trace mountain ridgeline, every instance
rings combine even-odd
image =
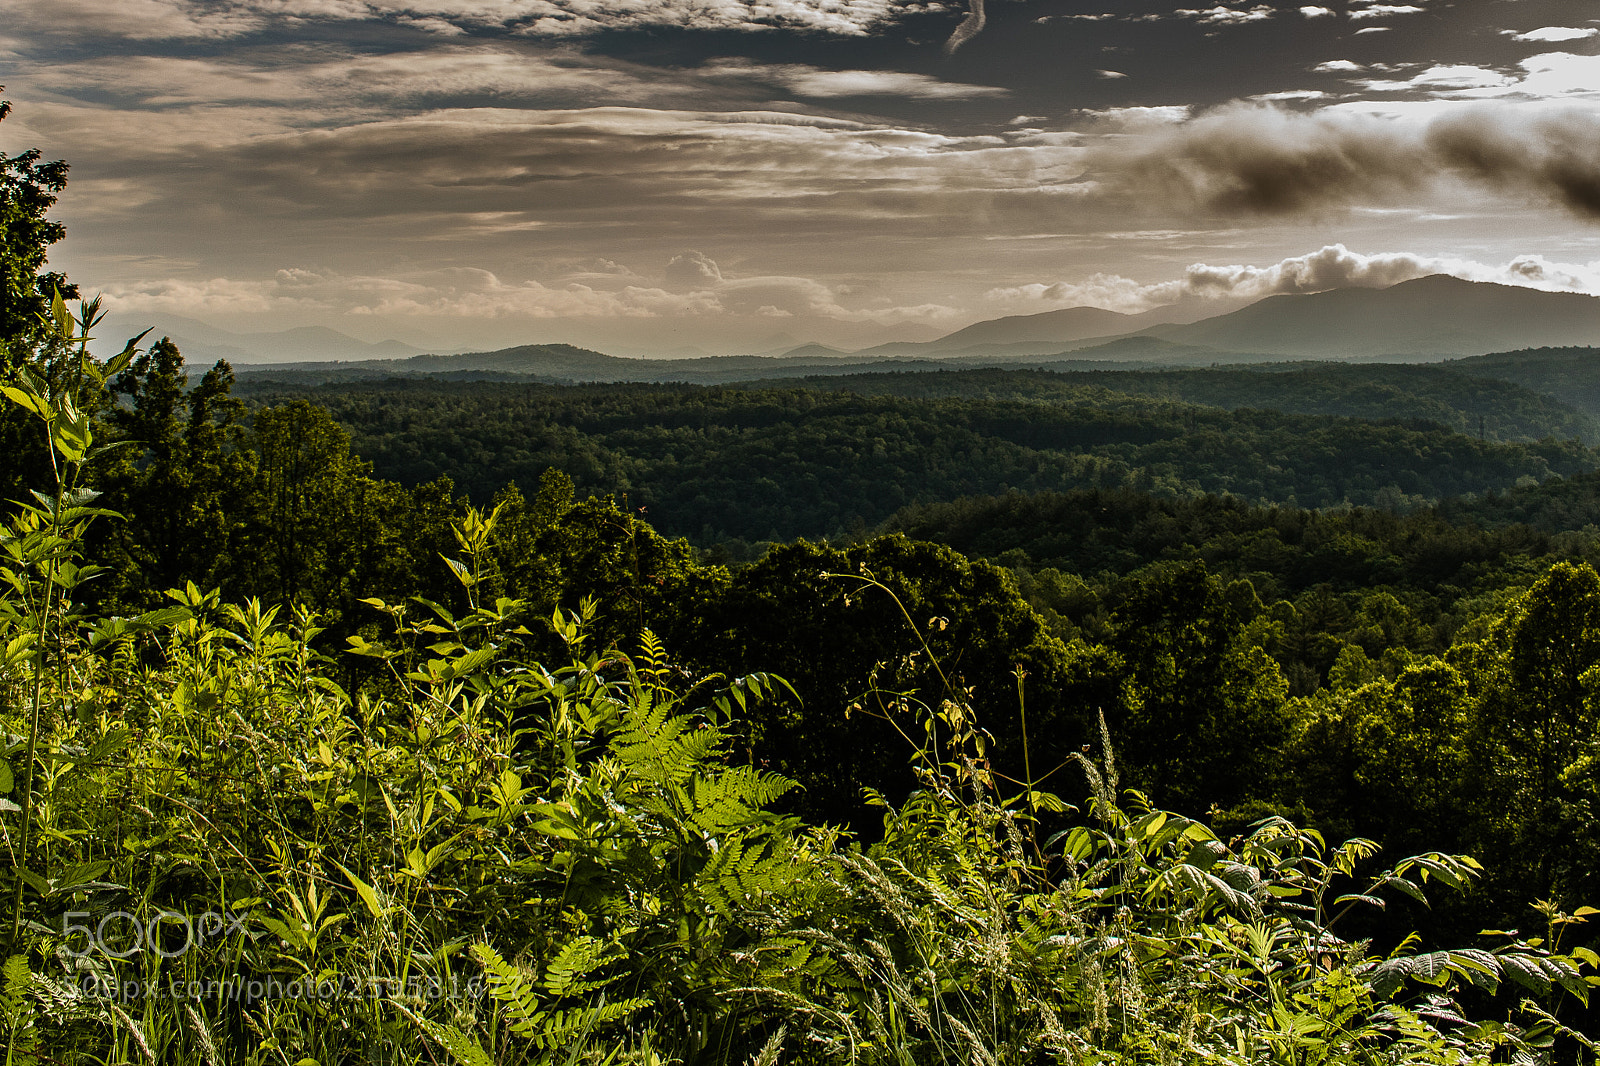
[[[208,358],[247,356],[245,373],[303,373],[302,382],[363,379],[376,375],[444,374],[519,375],[546,381],[691,381],[710,384],[749,378],[844,372],[930,362],[956,367],[1124,362],[1147,366],[1238,364],[1306,359],[1400,362],[1436,361],[1534,347],[1582,347],[1600,344],[1600,298],[1464,280],[1438,274],[1382,288],[1349,288],[1271,296],[1218,315],[1205,301],[1192,299],[1132,316],[1093,307],[1077,307],[979,322],[932,341],[896,342],[851,352],[812,343],[769,354],[686,358],[620,358],[566,344],[535,344],[486,352],[379,359],[402,344],[369,345],[330,331],[300,330],[280,334],[228,335],[220,331],[201,349]],[[211,329],[191,320],[175,319],[171,333],[179,338]]]

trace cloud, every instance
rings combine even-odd
[[[1008,90],[998,87],[947,82],[922,74],[881,71],[848,70],[842,71],[803,70],[787,74],[779,72],[776,79],[798,95],[819,98],[880,95],[924,99],[966,99],[1008,95]]]
[[[1406,92],[1415,90],[1441,92],[1513,86],[1517,79],[1501,72],[1471,65],[1433,65],[1407,79],[1370,79],[1360,83],[1370,92]]]
[[[675,289],[692,290],[709,288],[721,283],[723,278],[717,263],[699,251],[689,251],[673,257],[668,263],[665,271],[668,284]]]
[[[1227,214],[1287,214],[1324,209],[1372,198],[1385,198],[1420,185],[1423,179],[1408,151],[1412,146],[1403,132],[1380,120],[1324,115],[1302,116],[1270,106],[1230,106],[1202,115],[1180,125],[1133,140],[1100,148],[1091,154],[1091,172],[1107,171],[1112,184],[1121,184],[1129,198]]]
[[[478,210],[553,223],[592,213],[597,225],[672,229],[688,216],[727,221],[759,211],[766,225],[803,225],[808,218],[857,219],[898,228],[896,216],[921,217],[939,197],[964,191],[1034,197],[1077,177],[1079,149],[1030,132],[959,137],[818,117],[766,112],[714,113],[609,107],[578,110],[466,109],[261,139],[204,154],[209,173],[195,177],[203,186],[162,190],[177,203],[226,181],[229,200],[248,202],[253,215],[282,211],[291,216],[413,220],[440,212],[457,215],[465,198]]]
[[[1281,102],[1300,100],[1314,100],[1327,98],[1330,94],[1319,90],[1285,90],[1281,91],[1259,94],[1250,97],[1251,100],[1265,102]]]
[[[1370,92],[1425,94],[1433,99],[1459,101],[1501,99],[1516,101],[1554,101],[1567,100],[1588,104],[1600,102],[1600,56],[1550,52],[1523,58],[1511,69],[1503,72],[1469,65],[1435,65],[1407,78],[1362,80],[1361,84]],[[1392,71],[1400,68],[1375,64],[1371,69]]]
[[[186,3],[181,0],[122,0],[109,4],[96,0],[55,0],[47,6],[28,0],[0,0],[0,21],[13,31],[42,36],[120,37],[137,41],[232,38],[255,32],[265,24],[261,15],[239,5]]]
[[[945,44],[944,49],[947,55],[952,54],[965,43],[977,35],[986,25],[985,0],[968,0],[969,13],[957,27]]]
[[[1207,298],[1259,298],[1267,295],[1314,292],[1343,287],[1385,287],[1434,273],[1448,272],[1448,263],[1407,253],[1382,253],[1370,256],[1352,252],[1340,243],[1306,255],[1288,258],[1266,267],[1194,264],[1187,268],[1179,285],[1183,295]]]
[[[1334,16],[1335,12],[1330,8],[1318,6],[1303,6],[1299,8],[1300,13],[1306,18],[1311,19]]]
[[[643,317],[722,313],[715,298],[699,293],[680,294],[653,287],[631,285],[610,291],[575,282],[554,288],[536,281],[506,282],[490,271],[457,267],[414,278],[336,275],[300,269],[284,269],[267,280],[209,279],[201,281],[162,279],[113,285],[105,291],[108,308],[127,313],[246,314],[269,312],[320,312],[367,317],[526,317],[540,319],[567,317]]]
[[[1229,25],[1268,20],[1274,16],[1275,9],[1267,5],[1260,5],[1247,9],[1230,8],[1218,5],[1208,9],[1178,9],[1175,13],[1180,16],[1194,19],[1204,24],[1216,24]]]
[[[1415,5],[1398,5],[1374,4],[1369,7],[1349,10],[1346,15],[1353,20],[1362,20],[1382,18],[1394,15],[1400,15],[1422,13],[1425,9]]]
[[[1441,119],[1430,125],[1425,143],[1432,155],[1448,167],[1484,183],[1514,194],[1533,191],[1557,202],[1579,216],[1600,221],[1600,116],[1593,112],[1578,112],[1532,117],[1477,111]]]
[[[92,92],[118,99],[121,109],[79,109],[85,114],[105,114],[119,127],[156,120],[154,109],[198,125],[199,139],[207,139],[206,121],[220,116],[225,124],[272,107],[280,108],[279,126],[327,125],[427,108],[461,96],[556,103],[575,101],[627,103],[706,91],[694,71],[663,73],[631,65],[578,56],[559,49],[540,54],[506,44],[435,42],[425,49],[376,54],[331,54],[326,49],[284,48],[268,58],[249,53],[238,57],[126,56],[42,67],[33,76],[35,82],[60,94]],[[180,105],[195,109],[187,115],[174,111]]]
[[[725,60],[704,65],[697,72],[713,78],[733,78],[779,86],[795,95],[813,98],[828,98],[866,96],[891,96],[926,100],[968,99],[1009,95],[1009,90],[1000,87],[949,82],[924,74],[879,70],[827,70],[803,64],[762,64],[741,60]]]
[[[463,36],[469,31],[443,18],[406,16],[396,20],[400,24],[423,30],[429,33],[441,36]]]
[[[235,313],[257,313],[277,311],[303,311],[320,307],[319,301],[293,295],[293,290],[305,288],[302,279],[295,276],[306,272],[284,270],[279,278],[266,281],[249,281],[224,278],[194,279],[160,279],[136,283],[114,283],[103,293],[108,309],[132,312],[165,312],[186,314]]]
[[[1362,65],[1349,60],[1342,59],[1323,62],[1311,68],[1314,72],[1327,73],[1350,73],[1359,72],[1365,69]]]
[[[56,0],[46,9],[32,0],[0,0],[8,24],[32,33],[127,38],[144,40],[239,37],[274,26],[291,27],[307,21],[378,22],[416,26],[428,32],[451,33],[466,25],[509,30],[531,36],[580,36],[609,30],[666,27],[706,30],[759,31],[785,29],[863,37],[910,14],[943,6],[918,0],[605,0],[604,4],[591,0],[119,0],[113,5],[94,0]]]
[[[1496,189],[1524,200],[1552,202],[1581,217],[1600,220],[1600,115],[1591,111],[1535,112],[1507,108],[1459,110],[1421,125],[1329,110],[1307,116],[1267,106],[1233,105],[1209,112],[1182,124],[1092,150],[1090,175],[1134,202],[1158,202],[1216,214],[1281,215],[1321,212],[1358,203],[1390,203],[1402,194],[1428,190],[1446,176]]]
[[[164,278],[121,283],[107,287],[104,294],[108,309],[131,316],[160,314],[250,316],[293,314],[326,322],[436,320],[436,328],[456,333],[462,326],[486,321],[544,323],[687,321],[715,331],[777,318],[865,326],[916,322],[948,326],[962,317],[954,308],[934,303],[899,305],[880,300],[868,306],[846,307],[848,289],[797,276],[724,277],[709,258],[693,251],[673,260],[698,282],[684,289],[646,284],[629,271],[568,279],[557,286],[534,279],[510,280],[483,268],[455,267],[393,277],[286,268],[264,279],[213,278],[200,280]]]
[[[1515,33],[1511,30],[1513,40],[1527,42],[1545,42],[1552,43],[1583,39],[1600,35],[1600,30],[1593,27],[1582,28],[1560,27],[1544,27],[1523,33]]]
[[[1085,109],[1076,113],[1084,119],[1091,120],[1101,130],[1116,132],[1132,132],[1169,127],[1190,117],[1193,109],[1187,105],[1167,105],[1163,106],[1137,106],[1097,110]]]
[[[1520,255],[1497,267],[1461,257],[1432,256],[1406,252],[1362,254],[1337,244],[1264,266],[1192,264],[1177,279],[1145,284],[1120,275],[1097,273],[1079,282],[1040,283],[991,289],[985,298],[1011,311],[1036,312],[1044,307],[1092,306],[1132,313],[1189,299],[1233,304],[1274,295],[1308,293],[1346,287],[1381,288],[1433,274],[1446,274],[1474,281],[1530,287],[1548,291],[1577,291],[1600,296],[1600,261],[1584,264],[1553,263],[1538,254]]]

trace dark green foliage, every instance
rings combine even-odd
[[[1091,738],[1094,707],[1118,696],[1105,651],[1055,639],[1018,593],[1007,571],[981,562],[970,562],[946,548],[893,535],[843,550],[801,542],[775,549],[757,563],[735,573],[725,594],[707,608],[691,659],[707,667],[733,673],[762,668],[792,679],[802,705],[776,706],[755,718],[749,753],[798,779],[807,790],[796,802],[809,815],[870,830],[876,818],[864,808],[861,789],[870,786],[898,800],[913,786],[902,757],[907,736],[917,739],[922,723],[894,693],[935,706],[947,698],[973,704],[1012,773],[1021,771],[1022,706],[1015,672],[1020,669],[1033,757],[1043,773]]]
[[[1543,897],[1570,897],[1600,890],[1600,855],[1571,846],[1585,816],[1580,794],[1593,790],[1591,757],[1597,748],[1599,718],[1593,694],[1600,664],[1600,576],[1588,565],[1559,564],[1533,586],[1481,642],[1452,649],[1452,657],[1472,678],[1476,706],[1471,737],[1480,784],[1478,847],[1490,855],[1519,854],[1523,865],[1522,888]]]
[[[64,161],[42,162],[40,150],[30,149],[13,156],[0,151],[0,368],[7,372],[30,358],[26,346],[44,336],[38,317],[47,311],[52,294],[58,290],[65,298],[77,297],[77,290],[60,273],[44,272],[48,249],[65,235],[65,225],[46,217],[66,183],[68,165]],[[0,122],[10,113],[11,103],[0,98]]]
[[[1125,781],[1146,791],[1157,804],[1195,810],[1226,809],[1250,799],[1276,795],[1286,783],[1279,778],[1291,725],[1284,703],[1288,688],[1277,663],[1262,648],[1263,609],[1248,581],[1225,584],[1208,575],[1202,565],[1152,566],[1115,585],[1107,595],[1113,638],[1106,643],[1120,659],[1121,704],[1103,708],[1119,747]]]
[[[1497,529],[1517,525],[1526,526],[1555,537],[1592,543],[1600,538],[1600,472],[1588,471],[1564,478],[1554,478],[1537,485],[1521,485],[1505,492],[1490,492],[1479,498],[1443,500],[1437,509],[1442,518],[1455,525]]]
[[[863,374],[806,378],[797,383],[809,388],[911,398],[958,398],[1076,404],[1099,390],[1173,403],[1206,405],[1233,410],[1242,408],[1412,423],[1431,422],[1464,434],[1496,440],[1531,441],[1551,437],[1600,442],[1600,421],[1562,401],[1562,389],[1517,384],[1481,374],[1458,372],[1469,360],[1447,366],[1322,362],[1139,371],[1104,369],[1073,371],[991,369]]]
[[[67,163],[60,161],[42,163],[37,148],[12,156],[0,150],[0,378],[9,379],[18,367],[27,366],[53,379],[69,356],[45,328],[43,319],[57,290],[66,298],[77,296],[76,288],[59,273],[43,271],[49,247],[64,236],[66,227],[46,216],[66,183]],[[16,499],[50,480],[50,453],[39,427],[21,409],[7,403],[0,407],[0,500]],[[0,123],[10,114],[11,102],[0,98]]]
[[[1514,383],[1549,396],[1554,396],[1592,416],[1600,415],[1600,349],[1575,347],[1557,348],[1546,347],[1478,356],[1448,362],[1443,366],[1462,374]]]
[[[1428,423],[1376,423],[1328,417],[1175,405],[1085,388],[1069,403],[875,397],[810,390],[763,391],[679,386],[548,386],[397,381],[294,391],[253,384],[248,394],[259,403],[307,397],[326,404],[379,475],[411,484],[447,475],[474,500],[486,502],[509,480],[531,485],[548,466],[566,471],[581,492],[626,493],[659,530],[704,544],[848,535],[872,527],[903,506],[1000,491],[1130,487],[1175,496],[1222,491],[1247,500],[1321,506],[1355,503],[1407,509],[1438,498],[1590,469],[1596,455],[1576,442],[1500,443],[1454,433]]]
[[[178,348],[165,338],[140,355],[111,384],[112,391],[125,400],[110,412],[108,422],[125,445],[121,453],[123,463],[101,476],[102,485],[129,520],[115,527],[114,550],[120,557],[112,594],[117,600],[148,607],[155,604],[156,591],[192,582],[208,589],[236,577],[243,552],[242,530],[251,512],[250,487],[257,473],[254,453],[244,449],[244,429],[239,425],[240,404],[229,395],[233,375],[227,363],[219,363],[191,390]]]

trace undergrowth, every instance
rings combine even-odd
[[[905,731],[921,788],[907,799],[881,797],[885,834],[872,846],[778,811],[794,782],[734,756],[755,705],[792,695],[777,677],[689,677],[647,630],[634,652],[588,647],[584,628],[596,605],[535,620],[517,599],[480,600],[480,564],[497,515],[470,510],[456,526],[464,606],[369,601],[390,635],[350,641],[376,675],[353,691],[335,681],[349,673],[315,650],[316,617],[189,587],[169,592],[170,606],[133,618],[89,618],[73,595],[96,571],[81,551],[88,524],[112,520],[73,480],[95,445],[80,412],[108,374],[82,343],[95,312],[73,317],[56,301],[59,375],[18,379],[5,394],[34,413],[57,458],[56,482],[13,511],[0,538],[0,807],[8,936],[0,996],[7,1065],[71,1063],[254,1064],[857,1063],[1448,1063],[1593,1058],[1593,1044],[1558,1020],[1566,1000],[1586,1001],[1596,956],[1561,944],[1561,932],[1592,912],[1550,913],[1545,937],[1499,936],[1478,947],[1425,951],[1412,939],[1384,952],[1342,933],[1347,912],[1436,888],[1465,891],[1480,871],[1471,858],[1429,852],[1382,865],[1370,840],[1329,845],[1317,833],[1271,818],[1233,841],[1118,786],[1110,739],[1075,761],[1086,795],[1078,807],[992,765],[981,726],[953,687],[937,707],[873,687],[849,713],[886,715]],[[523,650],[534,625],[553,628],[570,652],[561,665],[537,664]],[[865,574],[860,595],[889,595]]]

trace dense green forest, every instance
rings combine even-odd
[[[1453,360],[1441,365],[1449,370],[1482,378],[1492,378],[1514,383],[1547,395],[1560,397],[1573,406],[1591,416],[1600,416],[1600,348],[1533,348],[1532,349]]]
[[[249,400],[272,409],[298,399],[328,408],[378,475],[413,486],[444,476],[481,504],[509,481],[531,486],[549,466],[563,470],[583,492],[625,492],[660,530],[704,544],[845,535],[874,527],[903,506],[995,492],[1124,487],[1180,496],[1209,492],[1310,507],[1364,504],[1403,507],[1591,470],[1599,453],[1573,440],[1503,441],[1467,436],[1426,421],[1385,422],[1245,409],[1234,411],[1140,398],[1086,386],[1060,390],[1047,402],[958,398],[923,399],[792,388],[786,390],[654,385],[554,386],[408,381],[295,390],[251,386]]]
[[[1565,395],[1560,389],[1538,389],[1490,376],[1475,376],[1431,365],[1352,364],[1321,362],[1156,370],[949,370],[942,372],[853,374],[848,376],[808,377],[793,385],[865,394],[923,398],[953,397],[1069,404],[1082,402],[1085,386],[1148,399],[1237,410],[1242,408],[1376,420],[1431,421],[1461,433],[1497,440],[1532,441],[1552,437],[1595,443],[1600,437],[1600,421],[1554,397]]]
[[[1437,425],[1185,405],[1085,387],[1059,397],[879,397],[814,389],[526,388],[409,382],[238,395],[225,363],[191,376],[172,343],[141,337],[104,362],[88,354],[99,306],[69,307],[44,267],[64,166],[0,155],[5,273],[0,475],[0,817],[6,933],[0,1007],[7,1063],[652,1063],[1421,1063],[1591,1061],[1600,796],[1600,530],[1568,524],[1594,507],[1596,454],[1578,442],[1485,440]],[[772,534],[777,543],[737,566],[718,540]],[[792,534],[855,530],[831,543]]]

